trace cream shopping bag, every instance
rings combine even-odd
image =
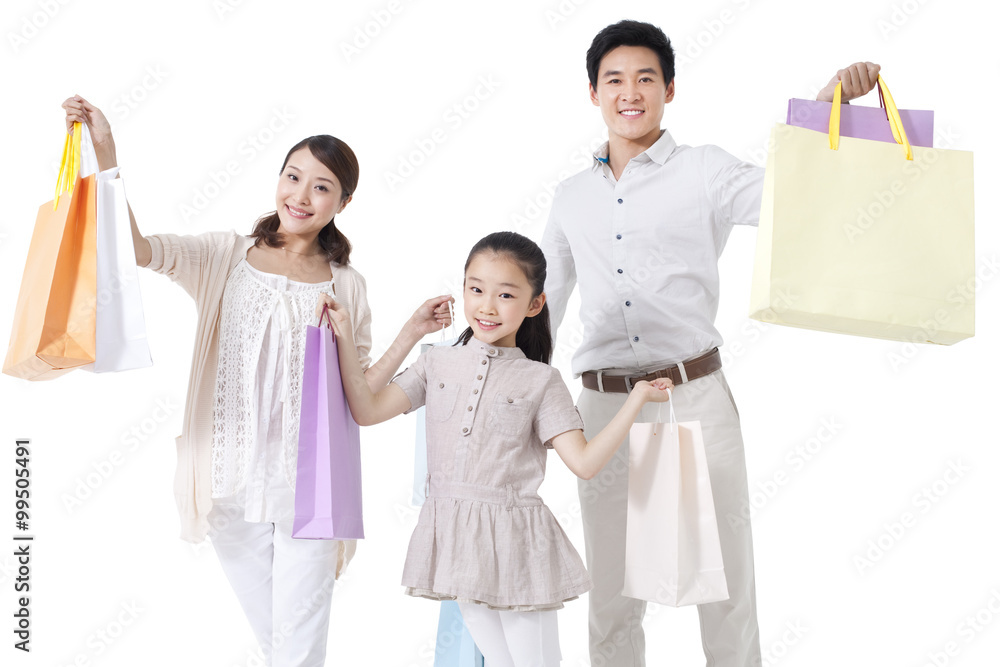
[[[763,321],[832,332],[914,342],[951,344],[974,335],[974,300],[970,295],[975,286],[973,164],[971,152],[911,146],[891,96],[880,76],[879,82],[896,144],[839,136],[840,88],[838,84],[827,133],[781,124],[773,127],[765,177],[751,296],[750,317]]]
[[[681,606],[721,601],[729,598],[714,503],[700,422],[677,422],[671,399],[669,423],[656,423],[635,423],[630,430],[629,475],[626,539],[625,572],[623,595],[664,605]]]

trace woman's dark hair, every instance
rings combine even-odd
[[[292,154],[307,146],[313,156],[331,171],[337,179],[342,189],[342,203],[356,191],[359,174],[359,168],[356,156],[350,147],[344,142],[330,135],[315,135],[302,140],[290,149],[282,165],[279,175],[283,172]],[[332,219],[318,234],[318,241],[322,250],[326,253],[327,261],[332,261],[340,265],[347,265],[352,247],[349,241],[337,228]],[[258,219],[251,235],[255,240],[255,247],[263,243],[268,246],[277,248],[283,245],[283,235],[278,232],[279,219],[276,211]]]
[[[515,263],[525,275],[531,288],[533,299],[543,293],[546,276],[546,261],[543,253],[537,244],[526,237],[514,232],[505,231],[491,234],[478,241],[470,252],[464,270],[467,271],[472,260],[481,253],[492,253]],[[515,336],[515,343],[524,353],[527,358],[548,364],[551,358],[553,343],[551,333],[548,303],[535,316],[526,318],[522,323]],[[456,345],[466,345],[473,335],[472,327],[468,327],[461,335]]]
[[[658,55],[666,86],[674,79],[674,53],[669,40],[661,29],[648,23],[629,20],[624,20],[606,27],[596,35],[587,53],[586,62],[589,79],[592,86],[596,91],[600,61],[609,52],[621,46],[638,46],[648,48]]]

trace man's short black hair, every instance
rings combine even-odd
[[[648,23],[629,20],[624,20],[605,28],[596,35],[587,53],[587,68],[590,84],[597,89],[598,68],[603,57],[609,52],[620,46],[637,46],[649,48],[658,56],[663,73],[665,86],[674,79],[674,53],[669,40],[661,29]]]

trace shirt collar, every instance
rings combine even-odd
[[[522,359],[526,357],[523,351],[517,347],[502,347],[485,343],[473,337],[468,341],[467,346],[478,355],[496,358],[513,359]]]
[[[661,165],[663,165],[677,146],[668,130],[663,129],[660,136],[655,143],[634,159],[639,159],[642,161],[653,161]],[[593,153],[597,163],[608,164],[609,156],[609,142],[605,142]]]

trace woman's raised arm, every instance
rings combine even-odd
[[[72,132],[73,123],[78,122],[85,123],[88,127],[95,150],[100,171],[117,166],[116,150],[109,122],[101,111],[78,94],[64,101],[62,105],[66,112],[67,131]],[[143,237],[139,230],[133,213],[129,204],[129,213],[134,250],[137,265],[143,267],[149,264],[152,254],[149,241]]]

